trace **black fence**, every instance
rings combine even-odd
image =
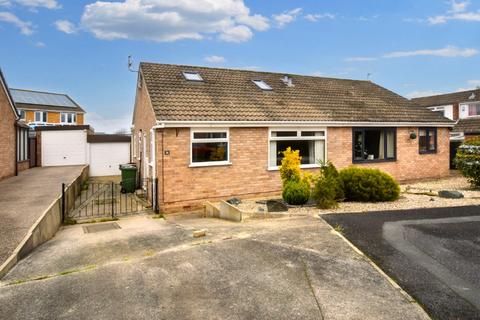
[[[81,192],[69,193],[65,192],[65,185],[63,185],[62,202],[62,213],[65,221],[67,219],[84,220],[100,218],[114,218],[120,216],[124,216],[145,213],[153,210],[156,211],[147,200],[152,198],[147,196],[149,190],[156,190],[157,180],[144,181],[148,187],[141,188],[131,192],[126,192],[125,188],[119,183],[109,182],[105,183],[93,182],[84,183],[81,187]]]

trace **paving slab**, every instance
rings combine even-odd
[[[69,183],[79,176],[84,166],[66,166],[64,167],[48,167],[34,168],[20,172],[18,176],[13,177],[0,181],[0,265],[9,257],[22,240],[32,226],[43,213],[52,203],[56,199],[61,195],[61,183]]]
[[[28,257],[20,262],[0,283],[0,318],[21,319],[268,319],[429,319],[417,304],[410,301],[371,266],[365,257],[357,253],[322,220],[314,217],[301,217],[254,221],[242,223],[193,216],[169,217],[165,220],[141,216],[117,220],[119,228],[95,233],[84,233],[82,225],[61,228],[55,238],[39,247]],[[194,238],[192,230],[207,229],[206,237]]]
[[[423,305],[434,319],[480,319],[480,206],[475,206],[378,212],[373,213],[335,214],[322,216],[333,226],[340,226],[345,236],[371,258],[388,274],[395,279],[403,288]]]

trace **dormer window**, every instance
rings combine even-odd
[[[191,81],[195,81],[200,82],[204,80],[198,72],[183,72],[183,76],[184,76],[186,80]]]
[[[268,91],[272,90],[272,89],[265,81],[261,80],[252,80],[260,89]]]

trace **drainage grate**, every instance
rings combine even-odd
[[[84,233],[95,233],[100,232],[113,230],[120,229],[120,226],[115,222],[111,223],[95,224],[92,225],[84,226],[83,227]]]

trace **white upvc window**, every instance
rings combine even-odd
[[[46,123],[47,121],[48,112],[44,111],[35,111],[35,122],[42,123]]]
[[[326,128],[301,128],[297,129],[289,128],[269,128],[269,161],[268,166],[269,170],[275,170],[279,168],[283,156],[282,151],[285,151],[289,147],[293,150],[300,150],[301,162],[301,168],[315,168],[320,166],[320,164],[326,162],[326,140],[327,132]]]
[[[61,113],[61,119],[60,119],[62,124],[76,124],[76,114],[74,113]]]
[[[480,102],[473,102],[471,103],[465,104],[468,113],[468,117],[475,117],[480,116]]]
[[[229,131],[226,127],[221,129],[215,128],[195,129],[191,128],[191,136],[190,151],[191,157],[190,166],[193,167],[203,166],[226,165],[230,165],[229,150]]]
[[[26,118],[26,114],[25,110],[19,110],[20,115],[18,116],[20,116],[20,120],[25,120]]]

